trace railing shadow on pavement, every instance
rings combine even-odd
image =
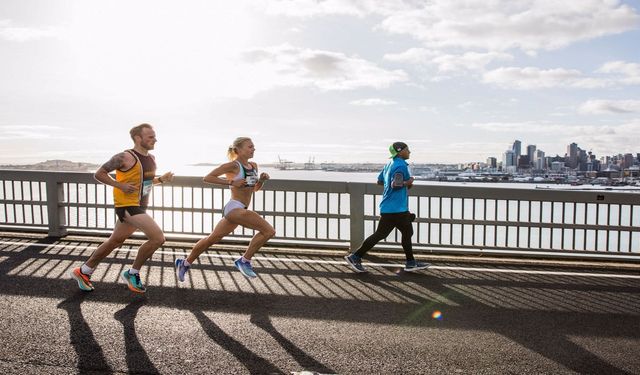
[[[293,262],[279,262],[275,257],[258,262],[260,278],[252,283],[238,277],[229,258],[204,258],[191,272],[190,278],[199,278],[177,289],[172,263],[175,255],[159,254],[146,263],[150,273],[161,274],[158,285],[149,285],[145,300],[131,301],[131,295],[115,285],[108,275],[116,274],[134,258],[131,252],[120,253],[106,259],[101,267],[107,272],[97,279],[97,290],[90,294],[77,291],[75,284],[64,275],[89,255],[78,243],[43,239],[33,243],[25,243],[21,252],[10,246],[0,246],[0,255],[7,258],[0,265],[1,295],[27,295],[61,300],[59,307],[68,313],[71,327],[70,337],[78,356],[78,369],[111,369],[79,308],[84,301],[99,303],[120,303],[126,306],[113,317],[123,324],[129,370],[135,370],[144,361],[153,372],[154,367],[137,338],[134,323],[137,312],[142,306],[170,308],[192,312],[211,339],[234,355],[256,360],[268,368],[269,362],[220,329],[205,313],[210,312],[250,314],[253,325],[267,332],[299,363],[325,371],[330,369],[303,351],[276,330],[271,322],[274,317],[327,320],[462,330],[480,330],[496,333],[569,369],[581,373],[628,373],[570,340],[572,335],[640,340],[640,332],[636,329],[640,313],[640,287],[632,280],[598,280],[598,285],[586,277],[563,278],[552,275],[501,275],[479,272],[469,274],[454,270],[433,270],[426,274],[392,273],[375,269],[364,275],[350,273],[342,266],[320,263],[309,266]],[[429,316],[435,309],[443,312],[445,319],[437,322]],[[43,288],[43,277],[48,281]]]

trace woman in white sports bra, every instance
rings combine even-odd
[[[211,234],[197,242],[186,259],[182,258],[176,259],[175,266],[177,276],[180,281],[184,281],[184,276],[198,256],[213,244],[219,242],[223,237],[232,232],[238,225],[258,231],[256,232],[243,256],[234,262],[236,267],[247,277],[253,278],[257,276],[251,265],[251,258],[267,241],[275,235],[275,230],[265,219],[255,212],[247,209],[250,203],[253,193],[261,189],[265,181],[271,177],[266,173],[258,174],[258,167],[256,163],[248,161],[254,156],[255,148],[252,139],[245,137],[240,137],[235,139],[233,143],[228,150],[228,155],[230,162],[220,165],[203,178],[204,182],[214,184],[230,186],[231,194],[231,199],[224,207],[222,220],[218,222]]]

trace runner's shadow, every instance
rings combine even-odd
[[[269,316],[263,312],[258,312],[251,315],[250,322],[270,334],[296,361],[305,371],[310,371],[322,373],[334,373],[336,372],[327,367],[310,356],[281,334],[272,324]]]
[[[76,293],[58,304],[57,307],[66,311],[69,317],[70,329],[70,341],[76,352],[78,359],[77,368],[81,374],[89,371],[94,371],[104,373],[109,373],[113,372],[105,357],[101,347],[95,339],[89,326],[82,315],[81,304],[87,296],[87,292],[81,291],[76,291]]]
[[[160,374],[149,358],[144,348],[140,342],[136,333],[135,326],[135,319],[139,309],[147,302],[146,298],[142,298],[136,300],[114,314],[114,318],[123,325],[124,336],[126,355],[126,360],[129,373]]]
[[[241,343],[230,336],[226,333],[205,315],[202,311],[192,310],[192,312],[201,325],[206,334],[217,344],[234,356],[251,374],[283,374],[285,373],[266,359],[254,353]]]

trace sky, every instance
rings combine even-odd
[[[250,136],[256,145],[255,162],[272,163],[280,158],[300,162],[385,162],[391,142],[404,141],[410,145],[413,163],[455,163],[485,161],[490,156],[500,156],[518,138],[524,151],[532,143],[548,155],[564,154],[570,142],[599,156],[640,151],[640,2],[608,0],[378,0],[188,1],[3,0],[0,4],[0,164],[27,164],[53,159],[100,163],[132,145],[127,130],[144,122],[154,125],[158,140],[154,153],[160,166],[224,162],[228,145],[238,136]]]

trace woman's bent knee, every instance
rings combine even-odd
[[[269,228],[262,231],[261,232],[263,235],[269,239],[275,236],[276,233],[274,228],[270,226]]]
[[[162,235],[158,237],[149,238],[149,240],[148,240],[152,246],[157,247],[159,247],[163,245],[166,241],[164,235]]]

